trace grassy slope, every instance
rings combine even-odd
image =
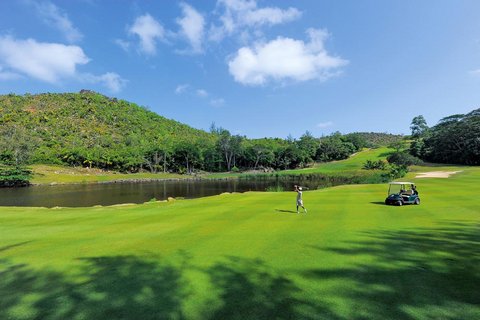
[[[419,206],[389,207],[382,204],[387,192],[385,185],[353,185],[306,192],[304,198],[309,215],[294,214],[295,193],[261,193],[229,194],[187,201],[152,203],[141,205],[74,209],[2,208],[0,216],[0,318],[109,318],[148,319],[157,317],[197,319],[217,318],[258,319],[286,318],[329,319],[478,319],[480,315],[480,297],[477,292],[480,282],[480,202],[478,198],[480,168],[462,167],[463,172],[448,179],[416,179],[423,204]],[[407,179],[415,180],[412,173]]]

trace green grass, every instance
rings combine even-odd
[[[417,183],[422,202],[420,206],[391,207],[383,205],[387,190],[387,185],[351,185],[303,192],[308,215],[294,214],[295,192],[279,192],[228,194],[192,200],[106,207],[49,209],[2,207],[0,213],[0,319],[335,319],[480,319],[480,202],[479,198],[480,168],[462,167],[462,172],[448,179],[415,179],[412,172],[407,178]]]

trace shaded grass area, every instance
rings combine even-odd
[[[104,318],[127,319],[424,319],[478,319],[480,315],[480,249],[480,202],[477,197],[480,168],[465,167],[463,172],[448,179],[416,179],[422,205],[397,207],[381,205],[386,195],[386,185],[354,185],[304,192],[304,200],[309,214],[295,214],[295,193],[287,192],[229,194],[193,200],[114,207],[49,209],[43,208],[0,208],[0,319],[83,319]]]
[[[350,282],[355,284],[347,288],[340,289],[339,295],[351,303],[350,308],[354,308],[355,312],[348,312],[347,318],[354,319],[477,319],[480,315],[480,295],[478,295],[478,286],[480,282],[480,253],[478,249],[480,244],[480,223],[473,221],[443,221],[438,228],[423,228],[395,231],[373,231],[365,232],[365,240],[352,243],[343,243],[335,247],[317,249],[321,251],[325,250],[354,259],[358,257],[358,261],[348,266],[335,269],[314,269],[303,272],[305,276],[315,282],[330,281]],[[365,264],[361,256],[371,256],[373,260]]]

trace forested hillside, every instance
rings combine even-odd
[[[26,95],[22,96],[12,94],[0,96],[0,122],[2,134],[3,156],[17,162],[23,162],[27,156],[30,163],[63,163],[135,171],[142,165],[148,166],[149,160],[160,163],[161,157],[170,153],[174,145],[179,145],[186,142],[196,144],[213,143],[213,136],[201,130],[197,130],[173,120],[166,119],[135,104],[121,100],[113,99],[91,91],[83,91],[79,93]]]
[[[104,96],[88,90],[83,90],[79,93],[24,95],[0,95],[0,164],[18,167],[25,164],[40,163],[90,167],[128,172],[147,170],[153,173],[160,172],[190,173],[199,170],[212,171],[234,171],[242,169],[256,169],[260,167],[278,169],[290,169],[306,166],[314,161],[328,161],[344,159],[363,148],[386,145],[403,137],[382,133],[352,133],[344,135],[338,132],[318,138],[307,132],[298,139],[289,138],[285,139],[277,138],[249,139],[239,135],[233,135],[226,129],[212,125],[210,132],[195,129],[176,121],[167,119],[133,103]]]

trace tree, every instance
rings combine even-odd
[[[404,147],[405,149],[405,142],[400,140],[393,142],[388,145],[389,148],[395,149],[396,152],[400,152]]]
[[[467,114],[458,114],[446,117],[440,120],[438,124],[431,128],[429,135],[424,140],[424,159],[434,162],[447,163],[454,163],[472,165],[480,165],[480,109],[477,109]]]
[[[231,167],[237,167],[237,159],[243,155],[244,151],[243,142],[244,138],[239,135],[235,135],[230,137],[231,142],[231,146],[233,157],[233,166]]]
[[[422,115],[420,115],[413,118],[411,124],[410,128],[411,130],[411,135],[413,139],[417,139],[424,136],[425,134],[428,130],[429,129],[426,121]]]
[[[201,161],[201,154],[199,146],[195,143],[190,141],[183,141],[178,143],[175,148],[175,152],[174,156],[179,166],[179,171],[183,171],[182,169],[182,165],[185,164],[185,172],[189,174],[193,173],[196,165],[198,165]]]
[[[350,142],[343,141],[342,136],[340,132],[336,132],[331,135],[321,138],[316,153],[316,160],[321,161],[327,161],[340,160],[348,158],[356,149],[354,145]]]
[[[345,134],[343,138],[345,142],[349,142],[353,144],[355,147],[356,151],[358,151],[365,147],[367,147],[367,143],[368,144],[366,139],[362,134],[358,133],[352,133],[348,134]]]
[[[308,131],[306,131],[300,138],[298,142],[297,141],[298,146],[302,153],[303,159],[302,159],[304,163],[312,162],[314,160],[318,145],[319,145],[318,139],[314,138],[312,134]]]
[[[274,154],[272,148],[264,141],[257,141],[247,147],[245,152],[248,158],[252,161],[254,171],[260,165],[267,165],[272,162],[274,158]]]
[[[421,160],[419,158],[415,157],[408,153],[404,152],[395,152],[387,157],[387,162],[392,163],[399,165],[411,166],[412,165],[417,165],[421,164]]]
[[[217,144],[218,148],[222,153],[224,157],[226,165],[227,171],[231,171],[231,170],[236,164],[237,157],[242,154],[242,145],[243,137],[238,135],[232,136],[229,131],[225,129],[220,128],[216,130],[218,137]]]
[[[36,144],[36,139],[32,139],[25,127],[14,124],[3,124],[0,128],[0,160],[6,164],[15,166],[16,168],[26,164],[31,156],[31,152]]]

